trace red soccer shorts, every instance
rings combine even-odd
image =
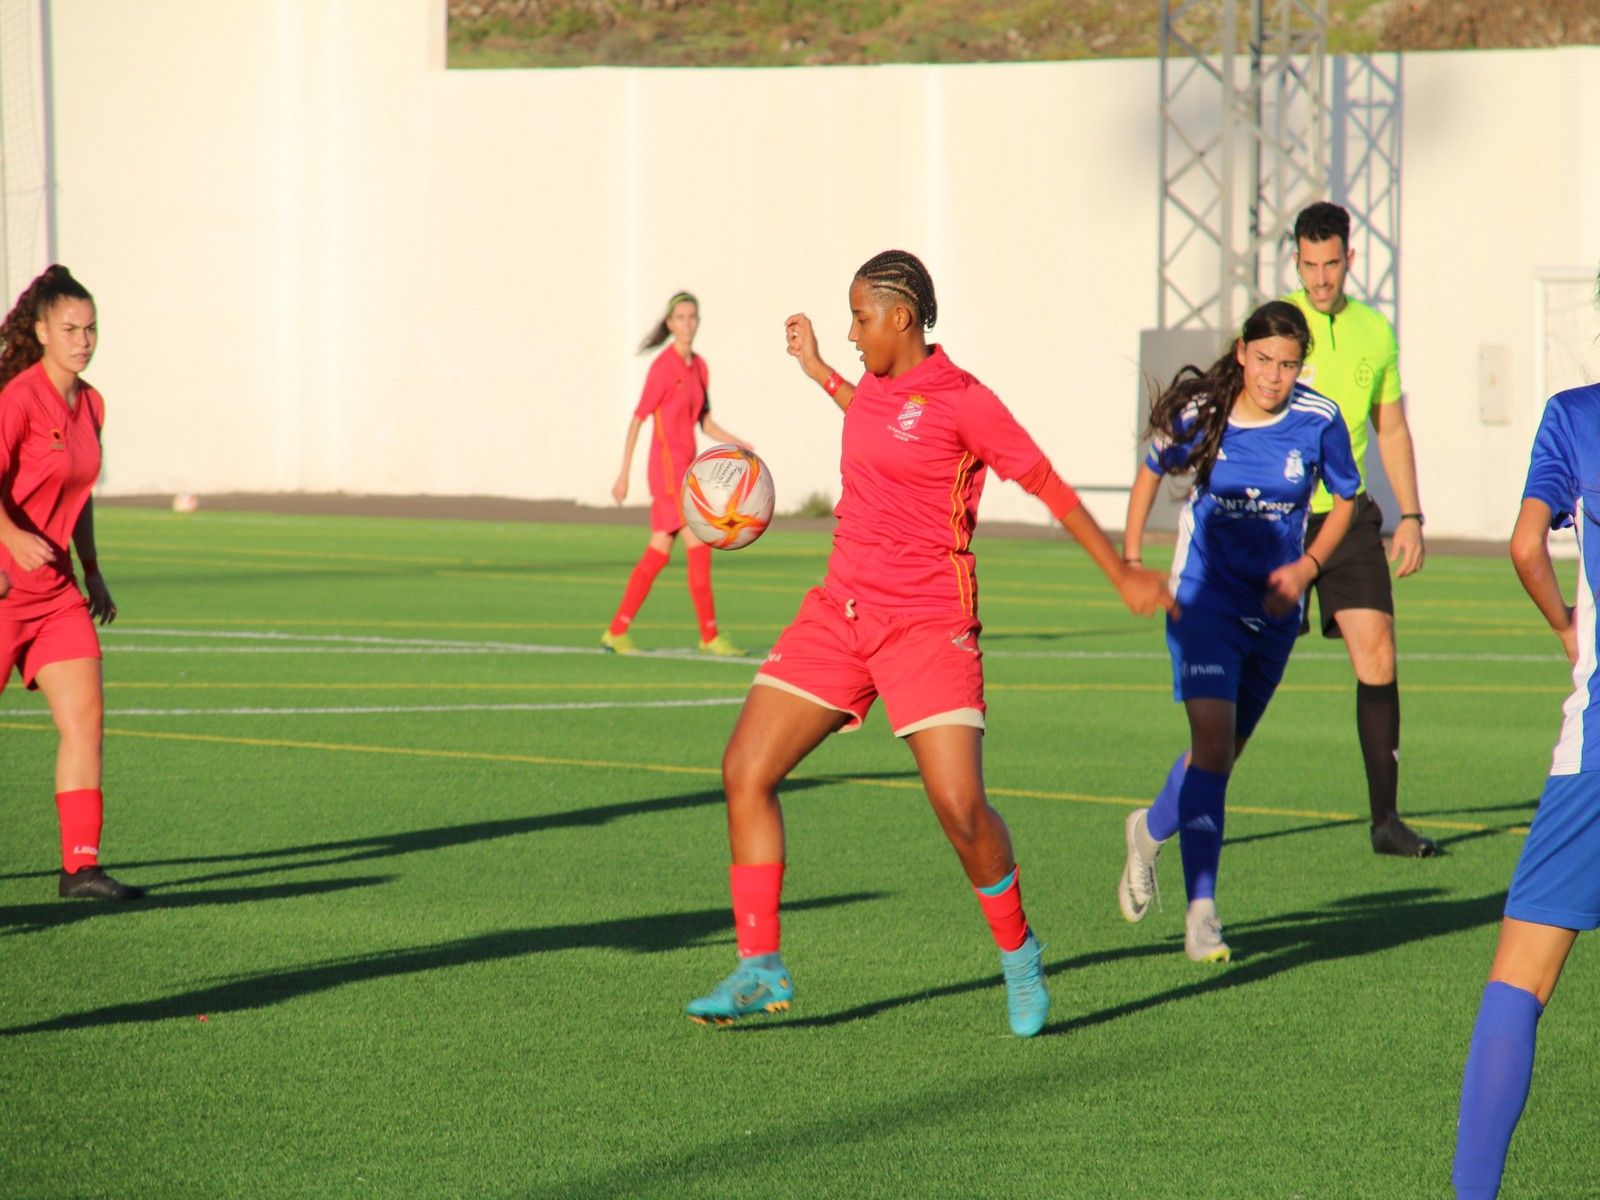
[[[100,659],[102,655],[96,631],[85,600],[75,587],[40,597],[12,593],[0,606],[0,691],[4,690],[14,666],[18,669],[25,685],[30,689],[36,688],[35,678],[40,668],[55,662],[86,658]]]
[[[685,523],[681,510],[680,497],[676,494],[668,496],[653,496],[650,514],[650,527],[652,532],[675,533],[684,527]]]
[[[892,730],[898,738],[938,725],[959,724],[984,729],[983,675],[978,640],[981,623],[965,614],[912,614],[866,609],[814,587],[807,595],[793,623],[781,635],[755,679],[756,684],[775,687],[851,716],[841,731],[858,729],[875,699],[881,694]]]

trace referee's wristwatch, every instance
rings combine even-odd
[[[1420,512],[1414,512],[1410,513],[1402,513],[1399,517],[1399,521],[1411,520],[1415,520],[1421,528],[1425,523],[1424,515]]]

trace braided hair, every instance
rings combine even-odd
[[[694,303],[698,312],[698,300],[694,295],[685,291],[679,291],[669,299],[664,314],[657,324],[641,343],[638,352],[642,354],[665,343],[671,335],[668,320],[677,305],[683,302]]]
[[[43,351],[34,327],[63,299],[75,299],[93,303],[93,297],[71,274],[65,266],[55,263],[34,279],[22,293],[0,326],[0,387],[42,359]]]
[[[1275,300],[1262,305],[1245,321],[1239,337],[1205,372],[1190,364],[1182,368],[1163,392],[1154,399],[1144,436],[1172,443],[1190,443],[1184,469],[1196,472],[1195,486],[1203,492],[1208,482],[1235,402],[1244,385],[1243,369],[1236,355],[1236,346],[1271,337],[1290,337],[1299,343],[1302,361],[1311,352],[1312,340],[1307,321],[1298,307],[1288,302]]]
[[[926,267],[918,257],[906,251],[887,250],[871,258],[858,269],[854,277],[867,283],[873,292],[905,302],[910,306],[915,317],[924,328],[933,328],[938,314],[933,282]]]

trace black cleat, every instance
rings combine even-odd
[[[1418,834],[1402,821],[1397,814],[1371,828],[1371,840],[1374,853],[1401,857],[1422,858],[1437,856],[1441,853],[1436,843],[1431,839]]]
[[[80,898],[119,901],[139,900],[145,894],[142,888],[124,884],[109,875],[100,866],[89,866],[72,873],[62,870],[59,877],[58,892],[61,898]]]

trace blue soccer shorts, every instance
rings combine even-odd
[[[1297,637],[1297,627],[1276,625],[1264,619],[1245,618],[1203,610],[1185,609],[1179,619],[1167,618],[1167,640],[1172,663],[1174,700],[1223,699],[1236,704],[1236,735],[1243,738],[1251,737],[1282,677]]]
[[[1505,915],[1518,920],[1576,930],[1590,930],[1600,927],[1600,770],[1549,776],[1508,892]]]

